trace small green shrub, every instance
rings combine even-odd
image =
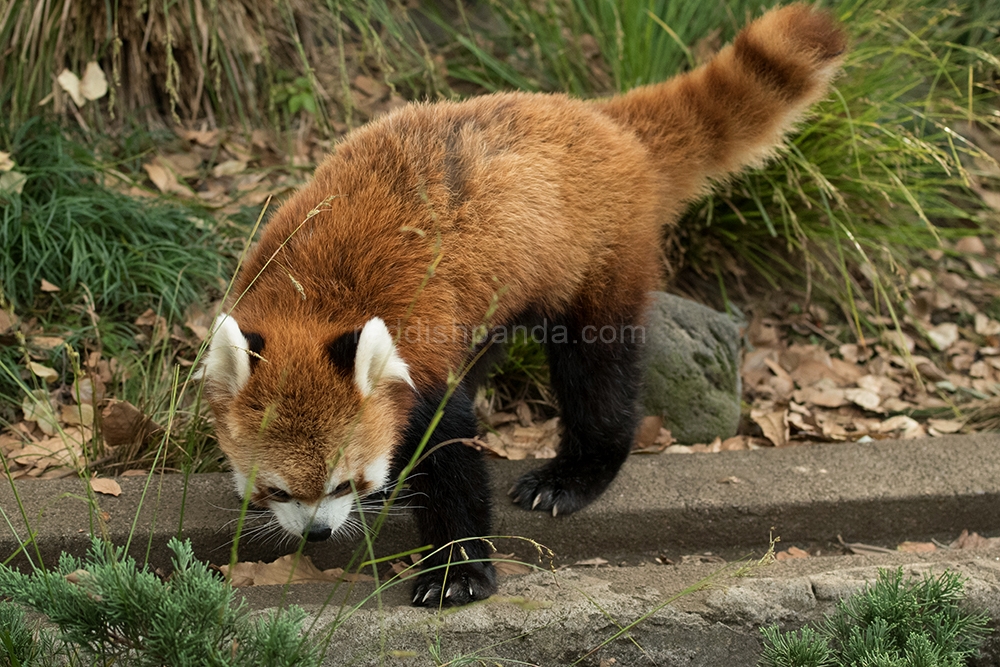
[[[847,599],[839,602],[836,610],[815,630],[807,627],[795,632],[782,633],[776,626],[762,628],[765,646],[759,665],[767,667],[963,667],[988,633],[988,617],[983,613],[969,613],[958,606],[964,595],[964,580],[958,573],[946,572],[937,577],[927,575],[921,581],[904,580],[901,568],[894,571],[881,570],[875,583]]]
[[[0,595],[44,615],[58,630],[59,652],[72,655],[83,664],[236,666],[241,665],[318,665],[322,658],[321,644],[301,635],[306,613],[297,606],[256,617],[250,615],[244,603],[235,603],[235,590],[194,557],[190,543],[172,539],[168,546],[173,553],[173,574],[164,580],[112,545],[95,537],[85,562],[64,553],[55,572],[36,571],[28,576],[6,566],[0,566]],[[0,605],[0,621],[9,616],[13,650],[6,653],[22,663],[36,645],[17,610]],[[10,665],[19,664],[7,657]],[[5,643],[0,632],[0,645]]]

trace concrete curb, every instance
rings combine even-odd
[[[608,492],[597,502],[575,515],[555,517],[515,509],[502,493],[535,462],[493,461],[496,534],[531,538],[554,550],[558,565],[592,557],[618,559],[766,546],[771,532],[787,543],[828,543],[842,535],[845,540],[881,542],[892,545],[906,539],[952,538],[963,528],[983,533],[1000,531],[1000,435],[984,434],[905,441],[884,441],[865,444],[821,444],[768,451],[631,457]],[[170,563],[165,542],[178,533],[192,540],[197,556],[213,562],[227,562],[239,503],[227,474],[207,474],[191,476],[169,475],[153,477],[142,501],[146,477],[120,478],[121,497],[96,495],[96,503],[104,513],[103,529],[116,544],[124,544],[135,520],[137,535],[132,541],[132,554],[143,559],[148,545],[151,563],[162,568]],[[59,552],[83,553],[100,518],[90,514],[84,483],[77,480],[19,480],[15,484],[45,562],[54,562]],[[376,542],[376,555],[390,555],[419,546],[412,520],[406,513],[391,516]],[[345,541],[306,545],[306,551],[321,568],[345,565],[358,543]],[[272,559],[289,551],[266,540],[243,539],[239,550],[241,560]],[[29,535],[9,484],[0,486],[0,503],[19,536]],[[0,527],[0,557],[16,551],[19,542],[5,521]],[[498,549],[531,557],[536,549],[520,539],[498,544]]]
[[[296,586],[286,590],[276,586],[242,589],[252,607],[272,607],[280,594],[285,603],[301,605],[318,619],[317,630],[332,637],[325,664],[425,666],[451,663],[482,665],[573,665],[655,665],[665,667],[750,667],[757,664],[762,647],[759,628],[775,624],[789,630],[818,620],[833,610],[837,602],[875,579],[880,568],[902,568],[907,579],[952,570],[966,576],[967,605],[1000,618],[1000,549],[980,553],[942,552],[921,556],[905,553],[801,559],[776,563],[758,569],[748,577],[718,576],[708,588],[672,599],[688,587],[719,572],[720,565],[694,562],[670,566],[659,565],[580,567],[501,578],[500,594],[480,604],[440,612],[409,607],[406,586],[391,588],[382,595],[380,608],[371,603],[349,614],[342,611],[372,592],[372,585]],[[994,635],[970,666],[983,667],[1000,665],[1000,640]],[[605,644],[624,628],[627,634]]]
[[[786,545],[827,544],[838,537],[892,546],[902,540],[951,539],[963,528],[990,535],[1000,532],[1000,436],[987,434],[908,441],[885,441],[866,444],[822,444],[768,451],[632,457],[604,498],[576,515],[555,517],[514,509],[502,494],[533,462],[493,462],[497,534],[532,538],[554,550],[556,567],[596,556],[627,567],[571,568],[503,578],[499,596],[482,604],[443,614],[408,607],[408,585],[394,587],[344,620],[336,618],[345,603],[357,604],[372,592],[372,584],[244,588],[244,596],[258,609],[296,601],[317,614],[319,628],[336,628],[328,664],[394,664],[429,664],[436,650],[444,661],[458,655],[477,655],[501,665],[517,659],[540,665],[571,663],[624,625],[720,567],[716,564],[692,562],[673,566],[653,566],[653,555],[672,557],[709,551],[731,556],[766,547],[771,529]],[[948,552],[802,559],[774,564],[748,579],[724,581],[719,589],[690,596],[659,610],[631,632],[634,641],[618,640],[580,663],[593,666],[614,656],[618,664],[697,665],[755,665],[760,648],[757,626],[776,622],[793,627],[818,618],[840,596],[875,577],[876,566],[902,566],[914,574],[932,567],[958,569],[969,576],[973,602],[1000,617],[1000,552]],[[80,480],[15,482],[44,562],[53,563],[60,551],[83,554],[92,531],[104,531],[116,544],[123,545],[137,516],[131,554],[161,568],[170,564],[165,544],[176,533],[191,539],[198,557],[216,563],[227,562],[238,500],[227,475],[166,476],[149,479],[145,502],[138,511],[146,478],[123,478],[121,497],[97,496],[100,512],[92,517]],[[409,514],[391,516],[376,543],[376,555],[398,553],[419,545]],[[345,542],[306,546],[306,551],[321,568],[346,565],[357,544]],[[288,551],[259,540],[243,540],[239,549],[240,560],[271,560]],[[20,537],[29,534],[9,484],[0,488],[0,507]],[[498,539],[497,548],[537,563],[535,549],[527,541]],[[0,525],[0,560],[17,550],[18,543],[6,522]],[[1000,664],[1000,647],[993,644],[976,665]]]

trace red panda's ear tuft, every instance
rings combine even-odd
[[[414,388],[407,364],[398,354],[394,340],[383,320],[377,317],[368,321],[362,329],[358,338],[354,367],[354,381],[363,396],[371,394],[379,383],[386,381],[402,381]]]
[[[212,334],[208,350],[202,365],[195,375],[195,379],[206,378],[208,382],[220,388],[231,396],[235,396],[246,384],[249,379],[251,370],[251,355],[255,355],[258,359],[264,343],[263,338],[257,334],[249,334],[254,340],[248,340],[232,317],[223,314],[217,317],[211,328]]]

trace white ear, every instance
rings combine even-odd
[[[222,387],[231,395],[235,395],[245,386],[250,376],[250,367],[248,350],[249,343],[242,333],[237,323],[232,317],[223,314],[218,316],[214,322],[210,331],[214,332],[204,362],[194,377],[198,379],[204,377]]]
[[[354,380],[363,396],[368,396],[380,382],[387,380],[404,381],[413,388],[414,385],[409,375],[407,363],[397,354],[395,343],[383,320],[377,317],[368,321],[361,331],[356,352]]]

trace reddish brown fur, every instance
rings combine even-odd
[[[704,193],[713,180],[762,160],[809,105],[823,95],[846,42],[830,17],[796,4],[764,15],[707,65],[662,84],[644,87],[605,101],[582,101],[561,95],[499,94],[464,101],[409,105],[347,135],[315,173],[314,179],[278,209],[237,278],[231,312],[244,331],[259,332],[268,343],[247,388],[232,402],[212,400],[219,419],[240,435],[219,434],[227,455],[245,461],[258,456],[314,496],[326,475],[326,465],[363,402],[350,378],[331,372],[322,346],[377,316],[393,329],[400,323],[427,329],[432,335],[399,339],[399,350],[419,391],[438,385],[467,361],[467,340],[435,341],[433,332],[450,332],[454,323],[473,330],[495,306],[490,323],[507,325],[528,312],[550,317],[571,312],[580,321],[600,324],[631,321],[659,280],[658,249],[662,226],[673,223],[688,202]],[[371,448],[393,447],[410,406],[402,393],[379,390],[361,413],[362,424],[383,437],[364,439]],[[277,410],[267,438],[256,437],[261,412],[249,408],[250,402]],[[375,453],[358,451],[347,454],[364,461]]]

